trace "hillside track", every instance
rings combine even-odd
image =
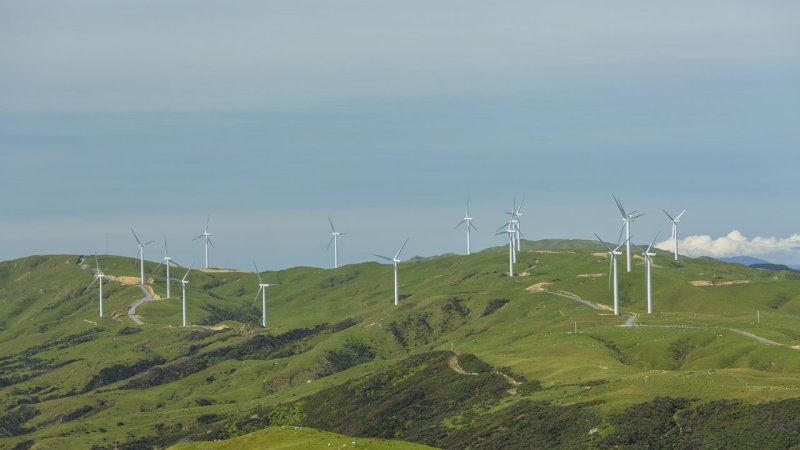
[[[637,327],[666,328],[699,329],[717,328],[715,327],[704,327],[681,325],[677,324],[673,325],[644,325],[636,323],[638,319],[639,315],[634,313],[628,316],[626,322],[619,327],[626,327],[630,328]],[[755,340],[762,343],[791,348],[796,350],[800,350],[789,345],[768,339],[743,330],[721,327],[720,329],[732,332]],[[569,299],[580,303],[590,307],[596,310],[604,309],[596,304],[576,296],[561,292],[546,291],[547,293]]]
[[[144,295],[143,297],[133,302],[129,307],[127,315],[133,322],[139,325],[143,325],[144,323],[136,314],[136,308],[145,302],[150,301],[154,299],[150,292],[142,285],[137,285],[142,291]]]

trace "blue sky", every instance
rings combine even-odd
[[[737,229],[747,237],[784,238],[772,244],[731,248],[782,262],[800,262],[790,236],[800,231],[796,175],[800,162],[800,6],[795,2],[557,2],[342,2],[80,1],[9,1],[0,6],[0,184],[0,260],[36,253],[103,253],[108,232],[112,254],[136,254],[129,227],[149,240],[167,235],[174,258],[182,262],[200,261],[203,252],[189,240],[201,232],[208,213],[216,246],[211,265],[247,267],[254,258],[265,268],[329,264],[327,215],[349,234],[340,243],[344,263],[371,259],[371,253],[389,253],[409,237],[408,255],[463,251],[463,233],[451,229],[460,220],[468,192],[479,233],[473,234],[476,248],[502,244],[502,237],[492,236],[515,197],[527,199],[522,228],[528,238],[590,238],[593,231],[615,240],[620,221],[610,193],[615,192],[628,207],[648,212],[633,227],[639,241],[649,241],[657,231],[668,236],[669,224],[661,210],[688,210],[680,234],[720,238]]]

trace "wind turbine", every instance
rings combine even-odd
[[[187,324],[186,315],[186,286],[189,282],[187,278],[190,272],[194,265],[194,262],[187,271],[182,279],[173,279],[173,280],[181,283],[182,287],[182,325],[184,328]]]
[[[644,215],[644,213],[639,214],[635,214],[637,211],[626,212],[623,206],[613,193],[612,195],[622,215],[625,230],[626,238],[627,264],[627,272],[631,272],[631,246],[630,241],[631,237],[630,230],[630,224],[635,221],[635,219]]]
[[[629,239],[622,243],[617,245],[613,250],[596,234],[595,235],[602,245],[608,250],[609,256],[609,288],[611,288],[611,283],[612,271],[613,273],[613,293],[614,315],[619,315],[619,306],[618,283],[617,256],[623,254],[618,250],[631,240]]]
[[[266,298],[265,296],[266,288],[273,286],[277,286],[277,284],[262,283],[263,281],[259,270],[254,260],[254,265],[259,282],[259,288],[254,299],[253,304],[255,304],[255,302],[258,298],[259,293],[263,294],[262,295],[262,327],[266,328],[267,319],[266,308]]]
[[[210,216],[208,216],[206,225],[203,233],[194,238],[193,241],[198,240],[196,239],[204,238],[205,244],[205,268],[207,269],[209,268],[208,259],[208,246],[210,243],[213,248],[214,246],[213,242],[210,239],[211,234],[208,231],[208,227],[210,219]]]
[[[522,234],[520,228],[520,218],[524,214],[520,212],[523,205],[524,205],[525,199],[523,198],[518,208],[516,205],[516,201],[514,199],[514,206],[511,212],[507,212],[505,213],[511,216],[511,220],[515,225],[516,231],[515,229],[516,250],[521,252],[521,240],[520,238]],[[516,261],[516,254],[515,256],[515,263]]]
[[[102,318],[103,316],[103,278],[106,276],[100,271],[99,261],[95,252],[96,266],[96,270],[93,278],[90,284],[86,288],[83,293],[87,292],[95,282],[99,280],[99,317]]]
[[[655,253],[651,253],[651,250],[655,242],[658,237],[659,233],[657,233],[655,237],[647,249],[642,252],[645,259],[645,264],[647,296],[647,306],[648,314],[652,314],[652,290],[651,267],[651,258],[657,254]]]
[[[157,271],[157,270],[162,264],[166,266],[166,298],[170,300],[170,287],[171,283],[170,272],[170,265],[174,263],[172,258],[168,256],[168,250],[166,237],[164,237],[164,241],[165,251],[163,260],[153,269],[153,272]]]
[[[138,251],[137,255],[140,259],[140,283],[143,287],[145,282],[144,273],[144,266],[143,249],[154,242],[156,242],[152,240],[143,244],[134,231],[131,227],[131,230],[137,242],[138,246]]]
[[[387,260],[393,263],[394,275],[394,304],[395,306],[399,305],[399,300],[398,277],[398,263],[402,261],[398,258],[400,254],[408,242],[408,237],[404,243],[396,253],[393,258],[389,258],[385,256],[374,254],[374,256]]]
[[[514,236],[516,232],[513,227],[512,223],[509,222],[507,229],[495,234],[500,235],[507,232],[509,239],[509,277],[514,277],[513,269],[513,265],[515,261],[515,249]]]
[[[672,223],[672,234],[673,246],[674,260],[678,261],[678,244],[677,231],[678,223],[680,223],[680,219],[682,215],[687,211],[683,211],[674,218],[668,213],[664,210],[661,210],[665,213]]]
[[[342,235],[346,235],[347,233],[336,232],[334,226],[330,217],[328,217],[332,232],[331,233],[331,239],[326,250],[326,251],[330,249],[332,243],[334,247],[334,269],[338,268],[338,236]]]
[[[454,228],[455,230],[463,224],[466,224],[467,240],[467,255],[471,255],[471,241],[470,232],[472,228],[477,232],[477,228],[472,224],[473,218],[470,217],[469,212],[469,198],[468,196],[467,201],[465,216]]]

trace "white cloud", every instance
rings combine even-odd
[[[715,257],[746,256],[759,256],[779,254],[785,254],[800,249],[800,234],[793,234],[786,238],[772,237],[755,237],[750,239],[737,230],[733,230],[725,236],[714,239],[707,235],[692,235],[679,240],[679,253],[692,257],[705,256]],[[656,244],[656,248],[672,251],[672,240],[670,239]]]

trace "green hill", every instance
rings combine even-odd
[[[126,315],[129,305],[144,295],[133,279],[139,272],[134,259],[111,256],[99,258],[103,269],[111,278],[104,286],[106,317],[98,318],[97,289],[82,293],[92,276],[93,260],[66,255],[36,256],[0,263],[0,447],[13,448],[161,448],[180,442],[233,438],[271,426],[289,425],[316,428],[351,436],[396,439],[449,448],[514,446],[504,429],[546,446],[578,447],[668,443],[722,445],[714,433],[695,434],[679,427],[692,421],[694,431],[713,429],[723,412],[731,429],[743,430],[735,442],[779,447],[784,441],[758,442],[741,419],[765,414],[790,429],[799,420],[773,411],[791,410],[800,393],[800,329],[800,275],[791,271],[768,272],[706,258],[673,260],[661,252],[654,260],[653,276],[655,315],[646,315],[643,261],[637,257],[631,274],[620,271],[621,318],[608,313],[607,257],[594,241],[525,241],[514,270],[521,276],[508,278],[505,246],[466,256],[450,255],[418,259],[400,264],[400,307],[393,306],[391,266],[369,262],[332,270],[304,267],[262,273],[265,282],[280,284],[267,289],[268,328],[260,328],[260,300],[253,305],[258,283],[255,274],[238,271],[191,271],[187,288],[189,327],[181,327],[180,285],[172,284],[173,299],[165,300],[165,271],[146,261],[148,283],[158,298],[138,306],[139,326]],[[644,431],[630,426],[632,416],[661,421]],[[675,441],[676,434],[699,441]],[[183,269],[173,268],[172,276],[183,275]]]
[[[374,439],[354,438],[307,428],[291,427],[286,426],[282,427],[268,427],[263,430],[227,440],[214,442],[196,442],[179,444],[168,448],[172,450],[236,450],[250,448],[267,450],[274,449],[321,449],[334,448],[384,450],[402,449],[415,450],[422,450],[432,448],[424,445],[395,441]]]

